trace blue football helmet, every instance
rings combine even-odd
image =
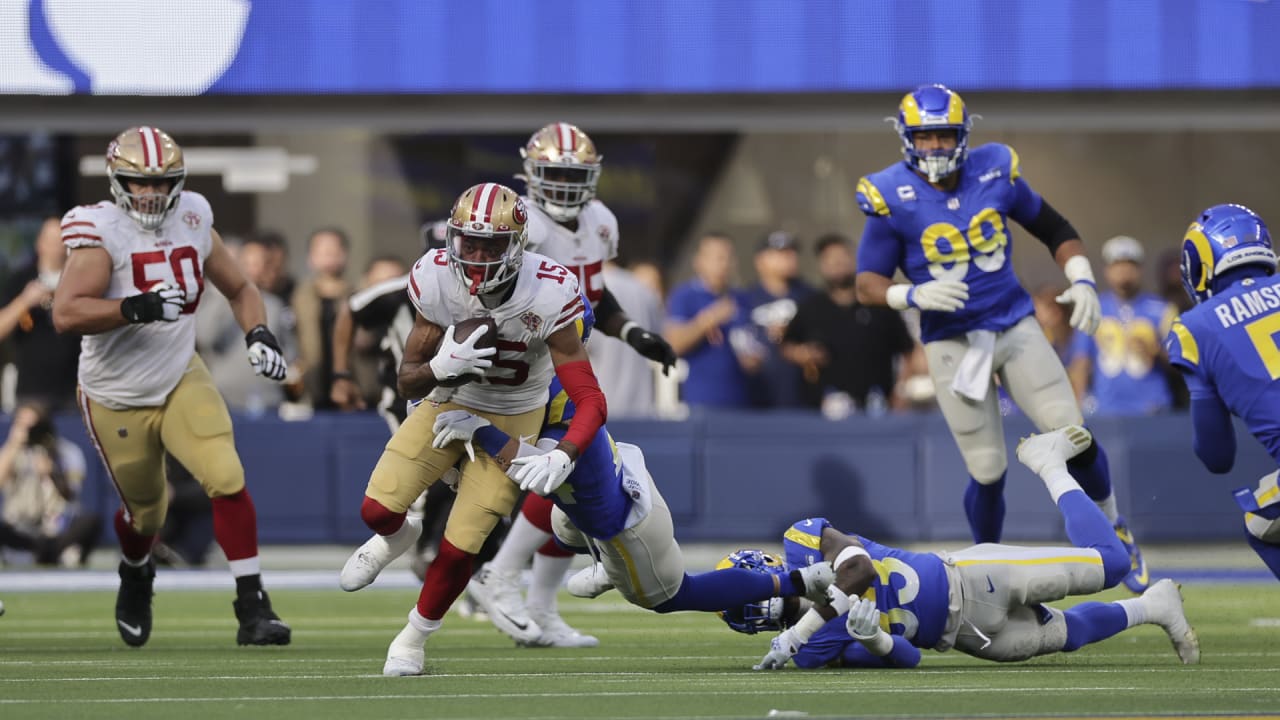
[[[1238,204],[1222,204],[1208,208],[1187,228],[1182,245],[1181,275],[1185,290],[1197,304],[1214,295],[1216,281],[1225,271],[1242,266],[1255,265],[1266,268],[1269,273],[1275,272],[1277,260],[1266,224],[1253,210]]]
[[[897,118],[891,118],[903,144],[904,161],[911,167],[926,175],[930,182],[936,182],[955,172],[964,162],[967,152],[967,143],[972,121],[959,94],[940,84],[922,86],[904,96],[900,103]],[[956,132],[957,146],[949,150],[916,151],[912,134],[923,130],[952,130]]]
[[[783,615],[784,603],[783,598],[776,598],[749,603],[739,607],[726,609],[719,612],[720,617],[735,631],[748,634],[754,634],[762,630],[776,631],[783,629]],[[788,571],[782,561],[776,556],[754,549],[741,549],[730,554],[717,563],[715,570],[734,568],[745,569],[771,575],[786,575]]]

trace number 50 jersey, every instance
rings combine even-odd
[[[967,282],[970,296],[963,309],[953,313],[926,311],[921,314],[922,341],[927,342],[961,335],[972,330],[1004,331],[1034,311],[1031,299],[1020,284],[1012,268],[1009,217],[1026,226],[1037,217],[1043,200],[1021,177],[1018,156],[1010,146],[990,143],[974,149],[956,172],[959,180],[953,191],[938,190],[901,162],[859,180],[855,196],[868,219],[858,250],[858,269],[890,277],[900,268],[913,285],[941,279]]]
[[[186,302],[178,321],[134,324],[82,337],[78,381],[83,392],[96,402],[113,409],[160,406],[181,379],[195,350],[194,314],[204,287],[203,266],[212,248],[213,215],[207,199],[195,192],[183,191],[176,207],[155,231],[147,231],[112,202],[74,208],[62,218],[62,241],[69,250],[80,248],[104,248],[112,260],[111,278],[103,298],[118,299],[143,293],[159,282],[167,282],[184,290]]]
[[[546,338],[566,326],[583,323],[584,304],[576,277],[563,266],[542,255],[526,251],[510,297],[495,309],[485,308],[478,297],[471,294],[448,264],[446,249],[435,249],[420,258],[410,272],[408,294],[417,311],[427,320],[445,329],[464,319],[485,316],[492,317],[498,326],[497,353],[482,380],[459,386],[451,401],[473,409],[505,415],[515,415],[541,408],[547,403],[547,389],[554,373]]]

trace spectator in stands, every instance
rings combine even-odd
[[[601,333],[594,333],[587,344],[587,349],[600,386],[608,401],[609,417],[614,419],[654,417],[657,413],[655,387],[655,365],[622,341]],[[609,261],[603,269],[604,282],[626,315],[642,327],[651,328],[661,327],[663,320],[662,302],[652,289],[629,271]]]
[[[274,295],[287,305],[291,300],[297,284],[288,270],[289,251],[287,243],[283,235],[273,230],[265,230],[254,234],[251,239],[266,249],[263,267],[260,277],[262,282],[261,289]]]
[[[244,333],[233,315],[230,305],[220,293],[207,289],[196,311],[196,336],[197,350],[205,362],[213,379],[229,408],[255,415],[275,412],[284,400],[284,386],[256,373],[245,359]],[[255,235],[243,243],[232,237],[224,237],[224,243],[248,279],[256,285],[270,281],[271,245]],[[296,345],[285,303],[272,293],[264,292],[262,296],[269,327],[277,328],[276,336],[281,344],[285,360],[292,363],[296,355]]]
[[[312,275],[298,286],[292,295],[291,306],[294,312],[299,352],[298,365],[301,370],[306,397],[315,409],[335,409],[330,393],[333,369],[333,330],[339,306],[345,302],[350,293],[350,287],[344,278],[349,250],[349,239],[344,231],[336,227],[328,227],[313,232],[308,243],[308,265]]]
[[[637,261],[630,264],[627,269],[637,280],[649,288],[660,300],[665,299],[666,291],[661,269],[656,263],[648,261]]]
[[[740,293],[729,285],[735,261],[734,240],[724,233],[712,232],[701,237],[692,262],[695,278],[673,289],[667,303],[667,320],[664,335],[673,348],[687,362],[688,372],[683,387],[683,399],[688,405],[726,408],[743,408],[749,405],[748,375],[758,371],[765,350],[754,336]]]
[[[52,300],[66,257],[66,252],[61,239],[60,219],[51,217],[44,221],[36,238],[34,259],[14,272],[9,278],[0,297],[0,339],[12,338],[17,374],[15,397],[19,403],[26,401],[36,402],[55,411],[74,409],[75,402],[80,336],[72,333],[58,335],[53,325],[51,313]]]
[[[77,445],[57,435],[47,410],[39,404],[27,402],[16,409],[7,439],[0,449],[0,497],[4,500],[0,516],[0,545],[30,551],[38,564],[60,564],[71,567],[84,565],[96,542],[101,528],[101,520],[94,513],[82,511],[78,503],[86,469],[84,454]]]
[[[1177,313],[1176,308],[1155,295],[1141,291],[1143,246],[1133,237],[1117,236],[1103,244],[1104,277],[1110,290],[1100,294],[1101,320],[1095,336],[1078,333],[1072,343],[1069,372],[1075,378],[1088,378],[1088,387],[1094,398],[1097,415],[1145,415],[1168,411],[1172,405],[1172,396],[1166,375],[1161,368],[1168,363],[1162,343]],[[1076,387],[1077,395],[1081,398],[1083,388]]]
[[[849,239],[837,234],[827,234],[818,239],[815,246],[819,270],[827,290],[803,301],[785,331],[782,346],[785,357],[804,371],[804,395],[807,406],[823,409],[828,416],[840,416],[831,406],[845,403],[871,414],[883,413],[895,400],[897,363],[908,359],[917,347],[900,313],[887,307],[862,305],[857,302],[855,286],[856,262]]]
[[[761,371],[751,377],[752,401],[754,406],[766,408],[795,408],[804,405],[802,387],[804,382],[800,368],[783,357],[781,345],[786,328],[795,315],[798,304],[815,293],[813,288],[799,279],[799,242],[795,236],[785,231],[774,231],[764,236],[758,245],[754,260],[758,283],[744,294],[751,320],[757,331],[757,338],[766,350]]]
[[[382,346],[388,327],[368,328],[358,324],[354,328],[351,350],[344,364],[335,356],[335,376],[339,375],[337,368],[343,365],[357,388],[364,407],[376,407],[381,400],[384,385],[382,376],[383,352]],[[409,271],[408,266],[398,257],[386,255],[376,257],[369,263],[362,277],[360,290],[368,289],[387,281],[405,276]],[[351,312],[344,302],[339,308],[339,312]]]
[[[1035,316],[1051,345],[1065,366],[1070,365],[1070,350],[1076,331],[1070,324],[1068,307],[1056,302],[1056,298],[1064,292],[1064,286],[1047,283],[1036,288],[1032,294]]]

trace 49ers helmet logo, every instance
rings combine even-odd
[[[522,198],[517,198],[512,209],[512,217],[515,222],[521,225],[527,224],[527,214],[524,203]]]

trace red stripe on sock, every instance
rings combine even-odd
[[[526,497],[520,513],[537,528],[545,533],[552,533],[551,514],[554,504],[551,500],[530,492]]]
[[[465,552],[452,545],[448,540],[441,538],[439,552],[428,568],[417,604],[417,609],[420,615],[429,620],[440,620],[466,587],[471,577],[474,555]]]
[[[246,488],[232,495],[212,498],[212,510],[215,539],[224,552],[228,561],[248,559],[258,555],[258,545],[256,515],[256,509]]]
[[[554,538],[548,540],[537,550],[537,554],[549,557],[572,557],[576,554],[564,548],[557,544]]]

